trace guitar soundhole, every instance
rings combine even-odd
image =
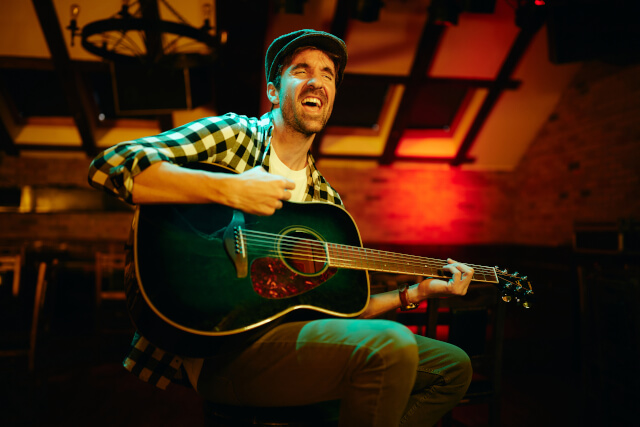
[[[323,244],[310,234],[302,231],[296,231],[286,235],[281,241],[279,246],[280,252],[285,263],[297,273],[305,275],[314,275],[320,272],[325,268],[326,262],[326,255]]]
[[[337,272],[336,268],[328,268],[326,258],[325,247],[318,237],[303,230],[293,230],[283,234],[277,246],[279,257],[264,257],[255,259],[251,265],[251,277],[254,290],[264,298],[273,299],[287,298],[300,295],[313,289],[324,283]]]

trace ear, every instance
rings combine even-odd
[[[267,85],[267,96],[270,102],[275,105],[279,105],[279,91],[276,89],[275,85],[271,82],[270,81]]]

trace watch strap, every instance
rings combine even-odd
[[[401,303],[400,309],[403,311],[413,310],[419,307],[419,304],[414,303],[410,303],[408,300],[408,290],[409,288],[405,283],[398,288],[399,294],[399,296]]]

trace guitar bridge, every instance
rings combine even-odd
[[[224,244],[226,251],[234,265],[236,269],[237,277],[242,278],[247,277],[248,271],[247,251],[242,230],[245,223],[244,214],[240,211],[234,209],[232,219],[225,231],[224,236]]]

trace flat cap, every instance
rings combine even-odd
[[[342,80],[347,61],[347,51],[345,42],[341,39],[329,33],[310,29],[303,29],[286,34],[274,39],[267,51],[265,58],[265,71],[267,83],[274,81],[279,66],[287,55],[299,47],[308,46],[312,46],[324,51],[334,54],[339,58],[336,73],[336,88]]]

